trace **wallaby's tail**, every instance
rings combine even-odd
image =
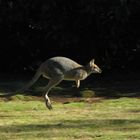
[[[0,97],[6,97],[15,95],[19,93],[19,92],[23,92],[33,85],[39,78],[41,75],[42,74],[40,68],[38,70],[30,82],[22,88],[18,90],[15,92],[8,93],[4,94],[1,94]]]

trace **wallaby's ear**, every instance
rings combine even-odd
[[[95,59],[92,59],[89,64],[91,65],[89,66],[93,66],[95,61]]]

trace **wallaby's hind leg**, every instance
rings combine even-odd
[[[57,77],[59,78],[51,79],[50,80],[47,86],[45,88],[46,92],[45,96],[46,106],[50,111],[52,109],[51,102],[48,96],[49,91],[54,87],[60,83],[63,79],[62,77]]]

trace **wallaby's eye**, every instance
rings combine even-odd
[[[94,66],[93,65],[93,69],[96,69],[98,67]]]

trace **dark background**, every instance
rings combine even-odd
[[[70,0],[66,1],[67,0],[0,0],[0,72],[11,73],[17,73],[31,72],[37,68],[44,60],[54,56],[66,56],[82,64],[86,64],[90,59],[95,58],[98,65],[102,68],[104,73],[139,73],[140,67],[139,61],[140,61],[140,0],[78,0],[74,1]]]

